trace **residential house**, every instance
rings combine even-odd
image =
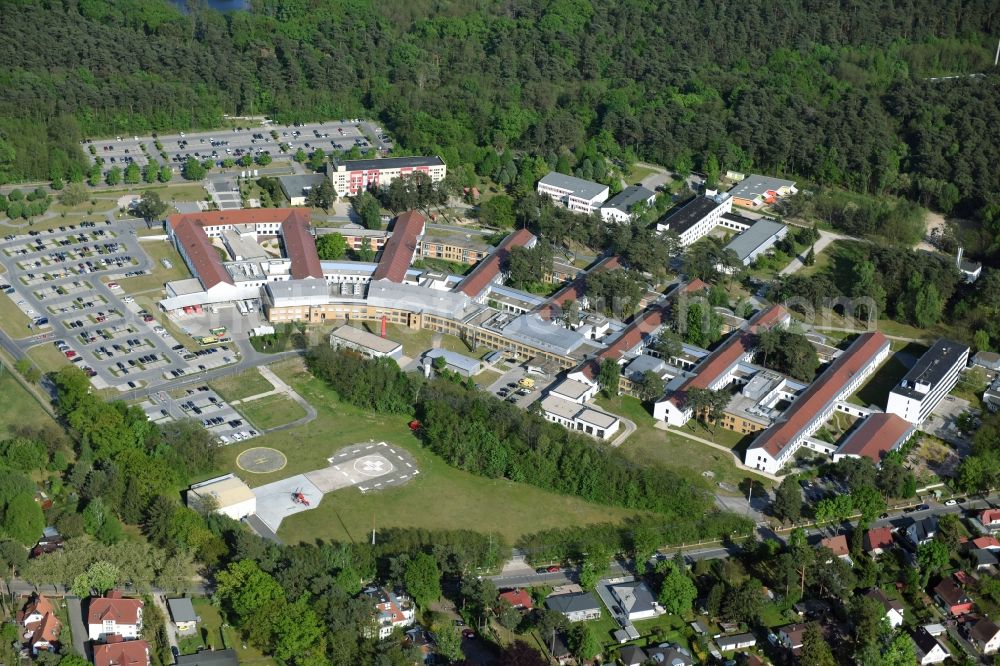
[[[986,536],[981,536],[971,540],[968,543],[971,548],[983,549],[997,551],[995,550],[1000,550],[1000,540],[991,535]]]
[[[119,591],[110,591],[106,597],[91,598],[88,605],[88,631],[89,639],[93,641],[110,642],[113,637],[119,637],[123,640],[137,639],[140,635],[142,628],[143,604],[141,600],[123,598]]]
[[[547,639],[547,647],[549,648],[552,659],[560,666],[565,666],[576,663],[575,659],[572,652],[566,644],[565,637],[561,632],[557,632]]]
[[[874,558],[884,553],[893,548],[893,529],[889,526],[867,529],[863,539],[863,545],[864,551]]]
[[[897,628],[903,624],[905,608],[899,601],[890,599],[887,596],[882,590],[876,588],[869,591],[866,595],[870,598],[874,599],[881,604],[885,612],[885,618],[893,629]]]
[[[499,594],[499,599],[503,601],[507,601],[512,607],[518,609],[531,610],[533,607],[533,601],[531,595],[526,589],[520,588],[505,591]]]
[[[721,636],[715,639],[720,652],[726,652],[746,649],[756,645],[756,637],[751,633],[740,634],[727,636]]]
[[[644,651],[639,647],[634,645],[629,645],[622,648],[619,652],[617,660],[620,666],[643,666],[648,662],[648,657]]]
[[[190,598],[174,598],[167,601],[171,617],[179,634],[184,635],[190,635],[195,633],[198,619]]]
[[[94,666],[150,666],[149,647],[146,641],[135,640],[133,641],[122,641],[95,645],[93,649]]]
[[[390,637],[396,628],[408,628],[414,624],[415,610],[413,602],[404,592],[372,587],[365,590],[364,594],[373,601],[376,609],[375,620],[379,641]]]
[[[176,658],[176,666],[238,666],[238,662],[235,650],[231,649],[215,650],[202,649],[194,654],[186,655],[181,655]]]
[[[1000,647],[1000,626],[988,619],[980,619],[969,632],[969,637],[982,654],[987,655],[996,653]]]
[[[447,168],[443,160],[436,156],[409,156],[388,158],[333,161],[326,168],[338,197],[354,196],[366,190],[389,186],[395,179],[409,177],[419,173],[425,174],[433,184],[446,178]]]
[[[977,515],[979,522],[985,530],[992,533],[1000,531],[1000,509],[987,509],[980,512],[978,516]]]
[[[656,647],[645,648],[646,653],[649,661],[659,664],[664,664],[670,666],[693,666],[694,661],[689,651],[679,645],[675,644],[663,643]]]
[[[641,581],[631,581],[607,585],[621,612],[616,614],[624,617],[630,622],[658,617],[662,613],[645,583]]]
[[[793,651],[801,649],[805,631],[808,625],[807,623],[797,623],[781,627],[778,631],[778,640],[781,645],[788,649]]]
[[[938,527],[938,520],[936,516],[931,515],[919,520],[912,521],[905,529],[904,533],[908,542],[915,547],[928,543],[935,537]]]
[[[842,534],[822,539],[819,546],[830,550],[834,556],[844,561],[853,566],[853,562],[850,556],[849,549],[846,536]]]
[[[44,528],[43,535],[31,552],[31,557],[33,558],[56,551],[64,546],[64,540],[56,528],[50,526]]]
[[[915,648],[915,654],[918,664],[924,666],[941,663],[950,658],[950,652],[943,646],[939,640],[930,634],[922,630],[919,630],[912,635]]]
[[[970,555],[976,563],[976,572],[992,571],[998,564],[998,560],[997,556],[993,550],[987,549],[974,548],[969,551]]]
[[[548,609],[561,613],[571,622],[593,620],[601,617],[601,611],[599,603],[591,592],[581,592],[549,596],[545,602]]]
[[[431,634],[421,626],[415,625],[405,632],[406,637],[405,642],[408,646],[419,650],[424,659],[425,663],[429,663],[431,656],[434,652],[435,645]]]
[[[963,588],[955,577],[951,576],[943,579],[934,589],[934,596],[945,611],[951,615],[957,617],[971,612],[973,608],[973,601],[965,592]]]
[[[59,646],[59,639],[61,631],[61,624],[49,599],[43,595],[36,594],[18,615],[18,623],[22,629],[21,634],[22,644],[29,649],[32,655],[36,655],[41,651],[56,651]]]

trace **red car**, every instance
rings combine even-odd
[[[555,565],[548,567],[547,570],[550,573],[557,573],[561,571],[561,567],[557,565]]]
[[[75,351],[70,350],[66,350],[68,351],[64,352],[65,356],[70,359],[74,358],[77,355]]]

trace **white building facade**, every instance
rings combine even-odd
[[[950,340],[938,339],[927,351],[889,394],[886,411],[896,415],[911,423],[918,425],[925,421],[944,397],[953,389],[959,379],[961,371],[967,364],[970,350],[968,346]]]

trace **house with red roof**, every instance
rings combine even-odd
[[[830,550],[834,556],[853,565],[850,555],[847,539],[845,535],[842,534],[822,539],[819,545],[822,548],[826,548]]]
[[[945,611],[955,617],[967,614],[973,611],[974,602],[965,591],[957,575],[944,578],[934,589],[934,597]]]
[[[773,474],[778,472],[785,464],[832,415],[838,403],[854,393],[889,355],[890,349],[889,341],[882,333],[875,331],[861,334],[808,388],[796,397],[792,403],[771,426],[761,432],[747,449],[744,462],[747,466]]]
[[[32,655],[37,655],[39,651],[54,651],[58,649],[62,626],[49,599],[43,595],[36,594],[18,614],[18,623],[21,628],[21,635],[22,643],[31,650]]]
[[[142,628],[143,604],[141,600],[123,598],[119,592],[113,590],[105,597],[91,598],[88,605],[87,621],[89,638],[93,641],[108,641],[113,637],[119,637],[124,640],[139,638]]]
[[[95,645],[93,651],[94,666],[150,666],[149,647],[146,641],[140,640],[120,641]]]
[[[977,517],[980,524],[981,524],[985,531],[992,532],[1000,531],[1000,509],[990,508],[980,512]]]
[[[863,540],[863,550],[874,558],[892,549],[894,545],[893,530],[889,525],[884,527],[872,528],[866,531]]]
[[[533,601],[529,592],[522,588],[518,588],[505,591],[499,594],[499,600],[505,600],[513,607],[518,609],[531,610],[533,607]]]

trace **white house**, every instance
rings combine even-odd
[[[868,592],[867,596],[879,602],[882,606],[885,612],[885,618],[893,629],[900,627],[904,621],[904,616],[905,608],[900,602],[888,598],[882,590],[876,588]]]
[[[661,612],[658,608],[648,587],[642,581],[631,581],[619,583],[609,584],[608,588],[621,611],[619,615],[631,622],[657,617]]]
[[[922,630],[918,630],[912,637],[914,642],[915,650],[915,654],[918,663],[922,666],[941,663],[950,658],[950,652],[941,644],[939,640],[930,634]]]
[[[577,404],[583,404],[592,399],[597,393],[600,387],[595,383],[586,382],[568,378],[560,382],[554,387],[549,389],[549,394]]]
[[[982,654],[987,655],[996,653],[1000,648],[1000,626],[988,619],[981,619],[975,625],[970,632],[970,637]]]
[[[601,614],[600,606],[593,594],[588,592],[555,595],[548,597],[545,602],[547,608],[562,614],[571,622],[586,621],[600,618]]]
[[[113,636],[118,636],[125,640],[138,639],[142,629],[143,604],[141,600],[123,598],[116,590],[108,593],[108,597],[90,598],[88,612],[88,634],[90,640],[102,642]]]
[[[549,394],[540,401],[540,405],[543,417],[550,422],[558,423],[568,429],[580,431],[599,439],[606,439],[618,431],[621,423],[620,419],[614,415],[594,407],[565,399],[556,395]]]
[[[413,602],[405,593],[372,587],[365,590],[364,594],[374,602],[376,613],[375,620],[378,640],[383,640],[391,636],[394,630],[398,628],[406,628],[413,625],[415,616],[415,608]]]
[[[230,517],[236,520],[240,520],[256,512],[256,497],[248,485],[231,473],[192,485],[186,494],[187,505],[192,508],[202,506],[207,502],[214,506],[214,511]]]
[[[597,211],[602,203],[607,200],[609,193],[608,186],[552,171],[542,178],[537,185],[537,192],[550,197],[554,202],[560,204],[573,211],[587,214]]]
[[[886,411],[899,416],[909,422],[918,425],[928,418],[934,409],[940,402],[954,387],[959,379],[961,370],[967,366],[970,348],[960,343],[940,338],[921,357],[888,396]]]

